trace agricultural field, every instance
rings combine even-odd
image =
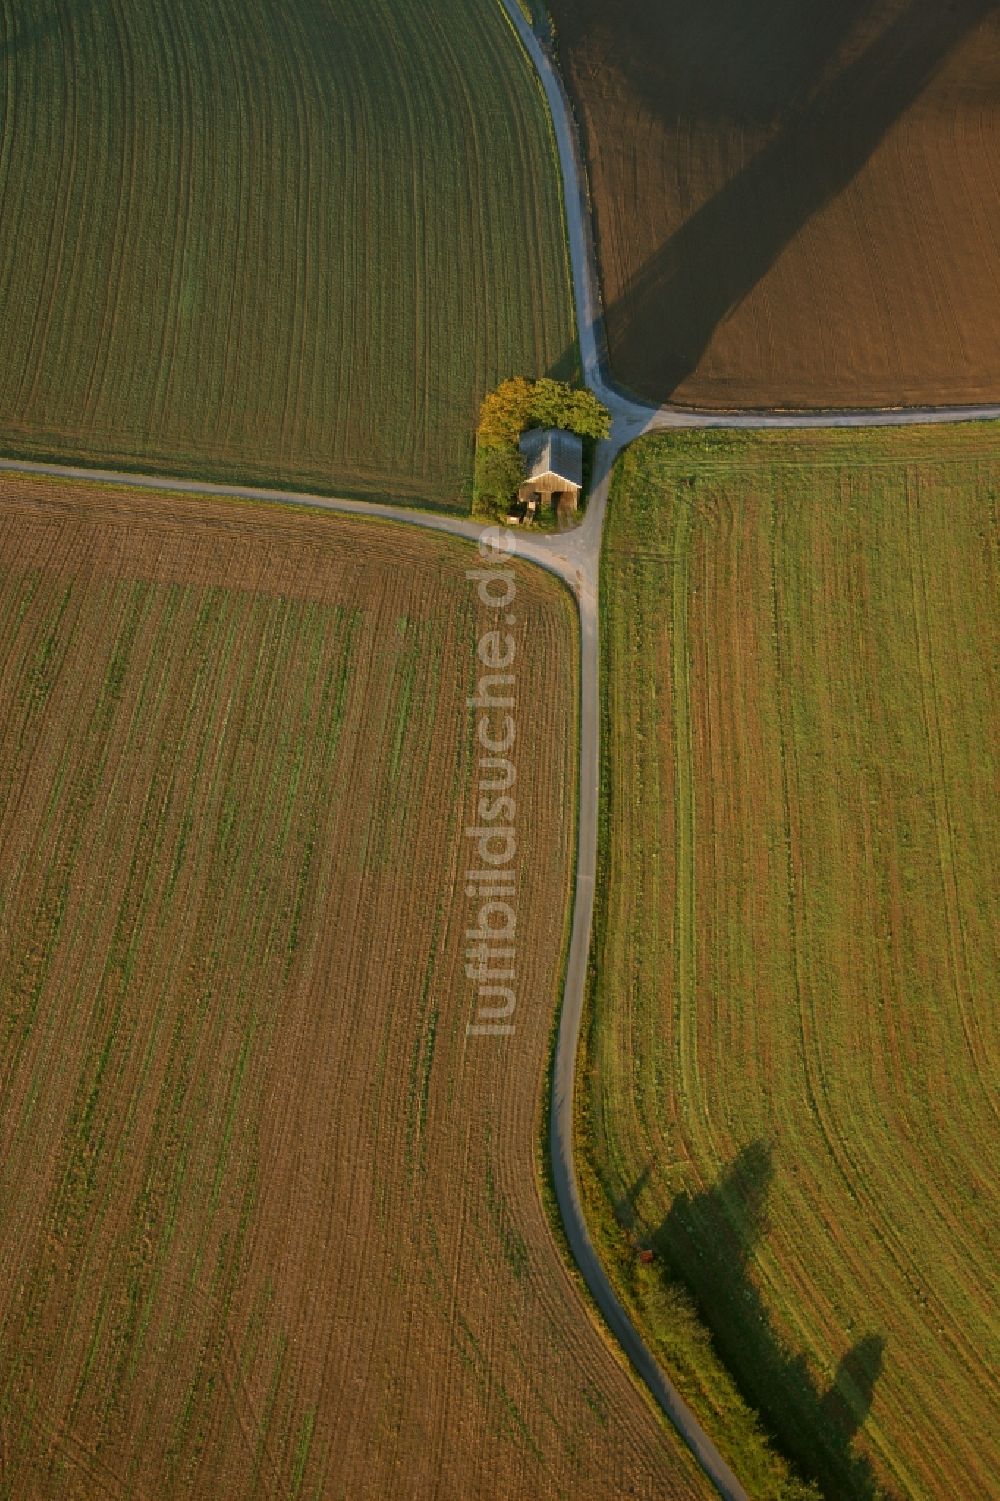
[[[502,376],[573,373],[576,351],[558,173],[542,92],[497,0],[212,0],[178,0],[167,8],[150,0],[0,0],[0,450],[20,456],[96,460],[105,465],[271,483],[453,507],[469,505],[475,416],[481,396]]]
[[[800,1475],[837,1499],[986,1497],[1000,1472],[996,1425],[997,1120],[1000,826],[996,795],[1000,429],[979,425],[935,431],[676,435],[642,440],[623,456],[614,479],[602,579],[605,767],[602,872],[581,1122],[590,1208],[599,1240],[630,1307],[757,1499],[790,1495],[746,1436],[742,1397]]]
[[[589,169],[613,373],[621,383],[653,400],[712,406],[851,406],[992,401],[1000,389],[1000,63],[1000,13],[993,0],[845,0],[840,5],[821,0],[720,0],[712,6],[669,0],[551,0],[562,65],[580,117]]]
[[[468,545],[377,522],[5,476],[0,496],[0,1498],[54,1501],[370,1497],[705,1497],[689,1462],[597,1334],[561,1261],[541,1203],[539,1153],[541,1096],[566,937],[574,824],[576,636],[571,598],[554,579],[516,562],[519,721],[527,753],[518,758],[518,1010],[512,1035],[467,1036],[475,999],[466,971],[468,828],[478,815],[474,694],[483,609],[465,571],[479,560]]]

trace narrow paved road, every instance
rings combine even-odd
[[[303,491],[230,484],[168,476],[0,457],[0,472],[40,475],[57,479],[116,485],[203,497],[218,497],[297,506],[369,518],[377,518],[444,533],[478,543],[485,532],[496,533],[496,527],[460,517],[398,505],[323,496]],[[559,548],[560,537],[516,535],[515,555],[532,562],[563,578],[576,595],[580,590],[583,565],[577,556],[576,531],[569,535],[574,545],[567,549]]]
[[[538,72],[551,110],[563,178],[571,268],[584,378],[613,414],[611,438],[598,446],[593,485],[584,519],[575,530],[556,537],[516,536],[515,553],[565,580],[579,603],[581,637],[581,697],[578,861],[570,949],[554,1066],[550,1124],[550,1151],[557,1199],[570,1248],[596,1304],[628,1359],[725,1501],[750,1501],[745,1491],[674,1386],[647,1349],[612,1288],[590,1240],[579,1195],[574,1161],[573,1092],[590,946],[597,863],[600,732],[598,592],[601,540],[613,464],[622,447],[644,432],[675,428],[844,427],[958,421],[1000,417],[1000,406],[816,412],[723,412],[650,405],[631,399],[612,385],[603,360],[605,342],[586,182],[572,110],[560,76],[514,0],[500,0]],[[306,493],[0,458],[0,470],[171,491],[183,494],[247,499],[384,519],[478,541],[485,528],[473,521],[398,506],[324,497]]]
[[[586,174],[572,104],[546,44],[534,33],[515,0],[500,0],[509,19],[537,71],[550,109],[562,174],[572,279],[576,303],[581,361],[585,381],[608,406],[614,419],[614,434],[620,446],[643,432],[674,428],[809,428],[891,426],[1000,418],[1000,404],[958,406],[788,411],[773,409],[726,411],[650,404],[629,397],[612,383],[605,361],[606,342]]]
[[[586,1227],[574,1164],[574,1083],[585,994],[597,864],[600,731],[598,604],[600,550],[612,467],[620,449],[642,433],[673,428],[825,428],[965,421],[1000,417],[1000,405],[912,409],[811,412],[760,411],[732,413],[648,405],[629,398],[612,384],[603,359],[606,345],[589,201],[578,131],[565,87],[546,47],[525,20],[516,0],[501,1],[538,74],[550,108],[562,172],[571,268],[584,379],[613,414],[611,439],[599,447],[595,481],[583,523],[576,531],[551,543],[575,575],[581,622],[581,686],[579,847],[574,917],[554,1070],[550,1123],[550,1151],[558,1203],[570,1248],[597,1306],[630,1361],[718,1491],[728,1501],[747,1501],[747,1494],[668,1377],[657,1364],[622,1307],[595,1252]]]

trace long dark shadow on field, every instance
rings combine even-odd
[[[652,1174],[654,1163],[652,1158],[614,1204],[614,1210],[618,1222],[630,1231],[636,1226],[638,1202],[647,1185]]]
[[[840,1361],[829,1389],[820,1390],[802,1357],[791,1352],[777,1334],[750,1274],[754,1252],[767,1231],[767,1203],[774,1170],[771,1147],[758,1140],[742,1151],[712,1187],[697,1195],[679,1194],[665,1219],[649,1239],[668,1278],[683,1283],[692,1295],[719,1354],[746,1398],[804,1478],[817,1482],[824,1493],[854,1501],[873,1501],[881,1493],[869,1462],[854,1451],[853,1440],[867,1417],[882,1366],[885,1340],[874,1332],[857,1341]]]
[[[826,33],[827,58],[815,54],[809,63],[819,84],[803,93],[801,74],[794,68],[795,93],[775,121],[777,131],[768,144],[669,238],[607,315],[615,362],[633,381],[667,395],[696,369],[718,326],[740,305],[802,228],[848,186],[894,123],[925,90],[959,42],[995,8],[995,0],[960,0],[930,7],[927,0],[912,0],[857,57],[829,78],[829,66],[844,39],[835,27]],[[643,68],[636,66],[635,83],[648,110],[667,124],[677,118],[677,98],[665,99]],[[873,2],[843,7],[853,26]]]

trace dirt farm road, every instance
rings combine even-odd
[[[671,1381],[654,1360],[614,1292],[590,1240],[579,1195],[574,1160],[573,1121],[574,1078],[585,995],[597,866],[600,730],[598,590],[602,533],[613,465],[621,449],[644,432],[695,427],[747,428],[846,427],[965,421],[1000,417],[1000,405],[957,408],[796,412],[718,412],[642,404],[619,392],[607,377],[602,354],[605,345],[585,175],[572,109],[560,76],[514,0],[501,0],[512,26],[536,68],[551,111],[562,171],[571,267],[584,380],[612,411],[612,437],[598,446],[592,490],[582,524],[564,535],[533,538],[509,533],[515,555],[540,566],[564,580],[578,601],[581,638],[580,748],[578,850],[571,938],[553,1073],[549,1141],[557,1200],[569,1246],[595,1304],[628,1360],[725,1501],[749,1501],[748,1495]],[[208,497],[230,497],[384,519],[480,542],[488,528],[469,520],[392,505],[333,498],[298,492],[0,458],[0,470]]]

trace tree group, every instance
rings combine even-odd
[[[524,467],[518,444],[521,433],[534,427],[566,429],[590,440],[606,438],[610,431],[610,413],[592,392],[549,378],[534,381],[518,376],[504,381],[484,398],[480,411],[474,484],[474,509],[477,513],[498,516],[506,512],[524,478]]]
[[[607,409],[592,392],[549,378],[530,381],[521,376],[504,381],[484,398],[481,408],[478,435],[480,443],[491,445],[516,441],[521,432],[532,427],[565,429],[594,440],[608,437],[610,430],[610,416]]]

